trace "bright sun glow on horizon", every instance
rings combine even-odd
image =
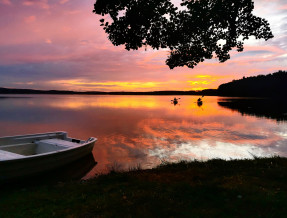
[[[220,63],[216,60],[209,60],[201,63],[193,69],[181,67],[171,70],[164,64],[168,54],[168,50],[160,50],[142,49],[135,51],[126,51],[123,46],[113,46],[100,26],[100,17],[92,13],[93,5],[96,0],[85,0],[81,1],[65,0],[58,1],[44,0],[32,1],[0,0],[0,11],[1,15],[0,24],[0,87],[15,88],[26,88],[50,90],[101,91],[127,91],[196,90],[216,88],[221,84],[235,79],[262,74],[266,74],[287,69],[287,7],[286,0],[267,1],[263,0],[255,0],[255,14],[268,20],[275,37],[268,41],[252,39],[246,42],[244,52],[239,53],[231,51],[231,59],[224,63]],[[180,0],[173,0],[174,4],[179,5]]]

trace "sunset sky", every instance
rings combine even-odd
[[[216,88],[221,84],[232,80],[255,75],[272,73],[278,70],[287,70],[287,0],[255,0],[255,15],[265,18],[270,22],[273,33],[275,37],[267,42],[263,40],[251,40],[245,43],[245,49],[243,53],[231,52],[231,59],[224,63],[220,63],[216,60],[212,60],[201,63],[193,69],[185,67],[179,67],[172,70],[164,63],[168,54],[167,50],[152,51],[152,49],[133,51],[126,51],[123,46],[113,46],[100,26],[99,16],[92,13],[95,0],[0,0],[0,87],[18,88],[70,90],[85,91],[89,90],[100,91],[144,91],[167,90],[194,90],[212,88]],[[173,0],[178,4],[179,0]]]

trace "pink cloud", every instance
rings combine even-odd
[[[11,1],[9,0],[0,0],[0,3],[6,5],[12,5]]]
[[[45,43],[50,44],[52,44],[52,40],[48,39],[47,40],[46,38]]]
[[[60,3],[60,4],[64,4],[70,1],[68,0],[61,0]]]
[[[36,16],[29,16],[25,18],[25,22],[27,23],[31,23],[35,21],[36,20]]]
[[[285,10],[287,10],[287,4],[280,6],[280,9]]]
[[[49,9],[50,7],[48,3],[48,0],[24,0],[22,4],[26,6],[35,6],[39,7],[43,9]]]

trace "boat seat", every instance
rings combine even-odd
[[[72,147],[78,146],[81,144],[73,142],[59,139],[43,139],[45,140],[40,140],[35,142],[35,143],[40,145],[41,144],[45,144],[58,146],[67,148]]]
[[[24,157],[24,155],[22,155],[6,151],[2,150],[0,150],[0,160],[3,160],[16,159]]]

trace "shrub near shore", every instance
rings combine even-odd
[[[148,170],[136,170],[128,172],[112,172],[87,181],[59,183],[52,185],[41,185],[34,187],[7,189],[1,190],[0,203],[0,217],[111,217],[155,217],[164,216],[171,217],[175,216],[186,217],[218,216],[223,217],[286,217],[287,213],[287,158],[274,157],[272,158],[255,158],[251,160],[233,160],[227,161],[216,159],[205,162],[198,161],[186,162],[181,162],[174,164],[163,164],[154,169]]]

